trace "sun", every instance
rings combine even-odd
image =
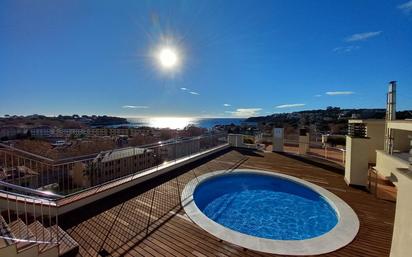
[[[178,56],[177,51],[171,48],[167,47],[162,47],[164,48],[161,48],[158,54],[158,59],[160,63],[161,66],[166,69],[171,69],[177,66],[178,62]]]

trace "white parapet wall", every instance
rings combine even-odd
[[[384,123],[367,123],[367,130],[366,132],[369,139],[368,144],[369,148],[368,153],[369,151],[369,163],[376,163],[376,150],[383,150],[384,148],[384,141],[383,139],[385,135]]]
[[[346,139],[346,152],[345,175],[345,182],[349,185],[366,186],[368,178],[368,162],[369,158],[368,151],[368,138],[359,138],[347,136]]]
[[[257,144],[251,144],[245,143],[245,137],[255,137],[241,134],[229,134],[228,137],[228,142],[230,146],[235,147],[252,149],[256,149],[258,148]]]
[[[353,124],[360,123],[365,124],[366,128],[366,137],[369,138],[368,143],[368,162],[374,164],[376,163],[376,150],[383,150],[384,148],[385,126],[385,120],[381,119],[367,119],[365,120],[348,120],[349,124]]]
[[[394,154],[391,155],[382,150],[377,150],[376,153],[376,159],[377,159],[375,168],[381,176],[385,177],[389,179],[390,179],[393,173],[399,168],[408,168],[409,164],[409,162],[405,159],[400,158],[400,155]]]
[[[397,169],[394,173],[394,175],[398,181],[397,186],[397,194],[396,209],[392,242],[390,257],[400,257],[411,256],[412,250],[412,201],[410,200],[412,193],[412,169]]]

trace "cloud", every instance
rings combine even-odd
[[[333,52],[342,53],[348,53],[355,50],[357,50],[361,47],[354,45],[349,45],[351,46],[347,46],[337,47],[333,49]]]
[[[302,107],[306,105],[307,104],[302,104],[298,103],[296,104],[286,104],[277,106],[274,108],[291,108]]]
[[[189,93],[189,94],[196,95],[201,95],[199,93],[194,91],[190,91],[190,89],[185,87],[183,87],[179,88],[183,91],[185,91]]]
[[[403,11],[408,14],[412,12],[412,0],[409,1],[397,6],[397,7]]]
[[[362,41],[366,40],[370,38],[375,37],[381,34],[383,32],[381,31],[376,31],[374,32],[367,32],[354,34],[346,38],[345,41],[349,42]]]
[[[130,105],[125,105],[123,106],[122,107],[122,108],[129,109],[147,109],[150,107],[146,106],[142,106]]]
[[[314,97],[322,97],[322,95],[321,94],[318,94],[314,95]]]
[[[232,104],[228,104],[226,103],[222,105],[225,107],[230,107],[231,105]]]
[[[249,117],[258,115],[262,108],[238,108],[240,109],[236,109],[236,111],[227,111],[224,113],[228,113],[238,117]]]
[[[326,92],[325,94],[330,96],[343,95],[351,95],[356,93],[352,91],[328,91],[330,92]]]

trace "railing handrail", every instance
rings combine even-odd
[[[1,238],[5,240],[9,240],[15,242],[33,243],[40,244],[55,244],[57,245],[61,243],[59,241],[55,241],[51,240],[50,241],[38,240],[22,239],[10,237],[0,235],[0,239]]]
[[[37,154],[31,153],[27,151],[20,149],[17,148],[13,146],[2,143],[0,143],[0,146],[5,148],[6,149],[10,149],[14,151],[20,152],[24,154],[26,154],[33,157],[38,158],[42,160],[50,162],[54,162],[55,160],[42,156]]]
[[[112,151],[113,150],[108,150],[86,155],[56,159],[52,159],[20,149],[0,142],[0,146],[4,148],[23,153],[32,157],[37,158],[50,163],[50,165],[62,165],[66,164],[80,161],[84,161],[92,159],[101,153]],[[174,144],[181,142],[199,139],[205,138],[218,135],[227,135],[223,131],[222,133],[210,134],[192,137],[180,138],[172,138],[167,140],[159,141],[155,143],[148,144],[136,146],[134,147],[141,148],[148,148],[158,146],[162,146]],[[174,140],[174,142],[166,142],[171,140]],[[123,148],[118,148],[121,149]]]
[[[58,224],[58,211],[54,208],[57,207],[56,201],[35,196],[23,195],[18,193],[7,191],[0,189],[0,197],[3,201],[5,210],[8,224],[10,227],[11,217],[11,213],[12,211],[17,218],[22,220],[26,226],[29,226],[29,220],[28,215],[32,215],[42,217],[38,220],[44,227],[44,219],[49,220],[49,226],[52,220],[56,219],[56,224]],[[44,232],[43,235],[43,239],[36,234],[33,238],[29,238],[29,234],[21,236],[20,231],[25,230],[29,230],[29,228],[22,228],[19,226],[17,234],[14,234],[12,238],[6,234],[1,234],[0,238],[15,243],[24,242],[40,244],[53,244],[60,245],[60,239],[57,231],[57,238],[50,238],[50,240],[44,240]],[[45,219],[44,215],[49,215]],[[55,211],[51,211],[52,208]],[[38,209],[36,210],[36,205]]]
[[[122,148],[116,148],[111,150],[107,150],[92,154],[85,155],[81,156],[71,157],[59,159],[54,160],[55,165],[64,165],[76,162],[91,160],[92,160],[100,154],[110,152],[110,151],[123,149],[130,148],[153,148],[159,146],[166,146],[184,142],[191,141],[199,139],[206,138],[213,136],[217,136],[221,135],[224,136],[227,134],[223,133],[219,133],[215,134],[211,134],[185,138],[171,139],[166,140],[162,141],[159,141],[155,143],[148,144],[136,146],[130,146]],[[167,141],[175,140],[172,142],[167,142]],[[67,162],[63,162],[65,161],[69,161]]]
[[[311,145],[321,146],[325,148],[332,149],[334,149],[342,151],[346,151],[346,149],[344,148],[335,147],[326,145],[321,142],[309,141],[311,142],[302,142],[298,140],[290,139],[284,139],[284,143],[294,143],[298,144],[301,143]]]
[[[0,180],[0,186],[6,187],[12,189],[18,190],[24,192],[32,194],[39,196],[44,199],[49,200],[57,200],[55,199],[63,198],[63,196],[50,192],[46,192],[34,189],[13,184],[3,181]],[[25,196],[30,197],[30,196],[13,192],[5,191],[11,194],[16,194],[20,196]]]
[[[34,204],[40,204],[50,206],[57,206],[57,203],[55,199],[49,199],[42,197],[26,195],[20,194],[15,192],[2,190],[0,188],[0,198],[5,199],[12,199],[8,196],[13,196],[15,201],[20,202],[18,201],[25,203],[23,202]],[[3,196],[6,195],[6,197]]]

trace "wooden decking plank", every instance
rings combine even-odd
[[[152,236],[154,237],[150,237],[150,239],[146,239],[159,246],[168,252],[173,256],[179,257],[186,256],[187,256],[188,252],[182,251],[178,251],[176,250],[172,247],[170,247],[168,242],[166,242],[161,238],[160,237],[160,241],[157,236]]]
[[[204,253],[210,256],[211,255],[216,255],[216,252],[219,252],[213,248],[206,247],[202,242],[203,241],[193,240],[195,238],[191,237],[188,237],[184,234],[171,228],[170,225],[166,224],[162,227],[163,232],[168,234],[171,235],[180,241],[181,241],[186,245],[188,245],[188,242],[192,243],[195,247],[199,247],[198,248],[194,248],[194,250],[200,250]]]
[[[242,254],[242,248],[238,246],[234,247],[231,245],[227,245],[227,243],[214,237],[194,224],[183,224],[180,222],[171,220],[171,221],[164,225],[174,226],[174,228],[179,229],[183,231],[188,233],[189,238],[199,238],[202,242],[208,246],[214,246],[217,251],[221,251],[223,253],[231,256],[235,255],[237,256]],[[253,256],[261,256],[261,253],[257,254],[257,253],[252,252],[248,255]]]

